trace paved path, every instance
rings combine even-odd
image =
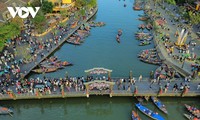
[[[172,59],[172,57],[168,55],[167,51],[166,50],[164,45],[160,42],[159,41],[160,38],[158,37],[156,37],[155,44],[158,50],[161,54],[160,53],[161,57],[162,58],[166,61],[163,63],[169,64],[176,70],[182,74],[183,76],[187,76],[192,75],[191,68],[191,63],[194,63],[186,60],[184,63],[180,63],[179,61]],[[176,27],[181,23],[179,22],[171,22],[172,19],[168,13],[170,12],[171,13],[175,15],[177,13],[173,11],[174,7],[174,6],[169,5],[166,3],[163,5],[166,6],[169,10],[169,12],[165,12],[167,11],[161,8],[161,6],[157,5],[156,6],[156,7],[153,6],[153,2],[150,6],[151,6],[151,8],[155,9],[160,12],[162,17],[165,18],[167,22],[167,27],[171,30],[169,31],[161,29],[159,30],[163,33],[169,33],[170,37],[170,41],[174,43],[175,43],[177,39],[174,35],[175,31],[176,33],[177,28],[180,30],[181,30],[181,28]],[[174,55],[180,54],[178,50],[176,49],[175,48]],[[190,37],[188,37],[187,42],[192,40],[192,38]],[[195,50],[195,53],[199,53],[199,50],[198,52],[196,48]],[[194,47],[190,46],[190,50]],[[185,26],[183,22],[182,24]],[[192,34],[194,34],[193,31]]]
[[[181,79],[174,80],[170,81],[161,80],[159,84],[158,83],[158,82],[151,84],[151,82],[147,79],[149,78],[142,79],[141,82],[137,80],[135,83],[136,84],[131,85],[128,78],[113,78],[112,81],[116,83],[115,84],[113,88],[112,94],[111,95],[109,90],[105,91],[94,90],[90,91],[89,92],[90,95],[110,95],[111,97],[114,96],[158,96],[163,97],[167,96],[176,97],[183,97],[200,96],[200,88],[198,91],[197,88],[197,81],[187,82],[185,82]],[[6,94],[2,95],[0,95],[0,100],[6,100],[11,99],[9,100],[15,99],[13,100],[20,99],[31,99],[50,98],[56,98],[75,97],[85,97],[87,96],[85,90],[77,91],[76,92],[74,88],[69,89],[71,90],[69,91],[65,88],[64,94],[61,93],[61,89],[58,87],[57,91],[53,92],[50,94],[40,94],[37,96],[34,92],[33,94],[29,93],[17,94],[16,91],[16,86],[14,85],[15,86],[10,86],[10,87],[13,91],[16,97],[13,98]],[[177,83],[179,89],[181,82],[184,86],[186,84],[190,86],[188,93],[184,94],[181,93],[184,91],[178,90],[177,92],[173,91],[173,87],[175,83]],[[162,94],[158,94],[160,85],[161,86],[163,86],[169,82],[169,87],[166,93],[163,92]],[[123,81],[119,88],[119,86],[117,81],[121,81],[119,80],[124,79],[124,83]],[[134,93],[135,89],[135,88],[137,85],[138,93]],[[131,87],[130,91],[128,91],[128,86],[132,86]],[[150,89],[150,85],[151,85],[151,88]]]

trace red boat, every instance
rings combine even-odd
[[[134,111],[132,109],[132,120],[141,120],[141,119],[138,114]]]

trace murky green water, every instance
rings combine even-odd
[[[110,98],[107,96],[90,96],[90,98],[75,98],[57,99],[35,100],[10,101],[0,101],[0,104],[12,107],[14,109],[14,113],[13,117],[7,116],[0,116],[0,120],[56,120],[109,120],[113,119],[114,120],[131,120],[131,111],[136,109],[143,120],[149,120],[149,118],[144,115],[139,111],[135,107],[135,103],[137,103],[136,99],[129,97],[118,97]],[[166,105],[169,115],[165,115],[157,109],[155,105],[150,101],[146,106],[152,110],[157,111],[161,115],[167,120],[186,120],[183,115],[183,113],[188,113],[184,107],[185,102],[186,104],[194,105],[200,109],[199,98],[161,98],[162,102]]]

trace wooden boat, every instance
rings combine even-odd
[[[132,109],[132,120],[141,120],[141,119],[138,114],[134,111]]]
[[[116,38],[116,40],[119,44],[120,42],[120,38]]]
[[[190,106],[186,104],[185,105],[185,106],[190,113],[191,113],[195,116],[199,118],[200,116],[200,110],[194,107]]]
[[[149,25],[146,25],[146,29],[149,30],[151,30],[153,28],[151,24],[147,24]]]
[[[89,22],[90,27],[100,27],[105,26],[105,23],[103,22],[96,22],[93,21]]]
[[[58,69],[61,69],[65,66],[72,66],[73,64],[66,61],[62,62],[56,63],[46,64],[41,65],[42,67],[47,68],[58,67]]]
[[[45,64],[53,62],[55,62],[59,61],[57,57],[53,56],[54,57],[51,57],[48,59],[40,63],[41,64]]]
[[[141,61],[149,64],[153,64],[158,65],[162,64],[162,61],[158,59],[154,59],[144,58],[139,58]]]
[[[146,17],[141,17],[137,20],[145,21],[149,19]]]
[[[144,41],[140,43],[139,46],[143,46],[151,44],[149,41]]]
[[[122,30],[118,30],[118,36],[121,36],[122,34]]]
[[[192,115],[184,114],[185,117],[189,120],[200,120],[200,118],[198,118]]]
[[[1,107],[0,105],[0,115],[8,115],[9,113],[9,115],[13,113],[14,112],[10,109],[5,107]]]
[[[133,6],[134,11],[135,10],[139,10],[137,11],[142,10],[142,8],[138,6]]]
[[[143,24],[141,24],[137,27],[140,29],[144,29],[145,27],[145,25]]]
[[[56,67],[52,67],[54,68],[46,68],[42,69],[42,68],[32,70],[33,72],[38,73],[48,73],[57,71],[59,69]]]
[[[151,99],[156,106],[163,112],[166,114],[168,114],[168,112],[164,104],[162,104],[160,100],[156,97],[151,96]]]
[[[80,45],[81,43],[80,43],[80,38],[79,37],[77,38],[77,37],[70,37],[70,39],[66,40],[67,43],[69,43],[69,44],[73,44],[73,45]],[[79,39],[78,38],[79,38]]]
[[[137,104],[136,105],[136,106],[142,113],[155,120],[164,120],[164,118],[157,113],[156,113],[149,109],[143,106],[139,103]]]
[[[118,34],[116,37],[116,40],[119,44],[120,42],[120,36]]]
[[[65,61],[61,63],[63,66],[69,66],[73,65],[73,64],[66,61]]]
[[[82,38],[84,38],[88,36],[89,36],[90,32],[85,30],[77,30],[77,34]]]

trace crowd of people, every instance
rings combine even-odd
[[[22,31],[20,35],[13,39],[8,41],[5,48],[4,49],[0,54],[0,78],[5,79],[12,79],[17,80],[24,76],[23,75],[27,73],[27,71],[41,59],[47,54],[63,40],[64,36],[68,35],[71,32],[70,23],[71,25],[75,18],[76,19],[74,14],[77,10],[77,8],[76,7],[72,7],[70,11],[71,11],[71,13],[69,23],[67,26],[62,26],[58,24],[56,24],[56,28],[49,33],[45,36],[40,38],[41,37],[36,37],[32,36],[31,32],[33,28],[32,29],[32,25],[25,25],[27,24],[31,24],[30,20],[28,20],[24,21],[24,25],[26,26],[24,31]],[[18,48],[23,48],[24,51],[18,50]],[[24,65],[27,64],[29,65]]]

